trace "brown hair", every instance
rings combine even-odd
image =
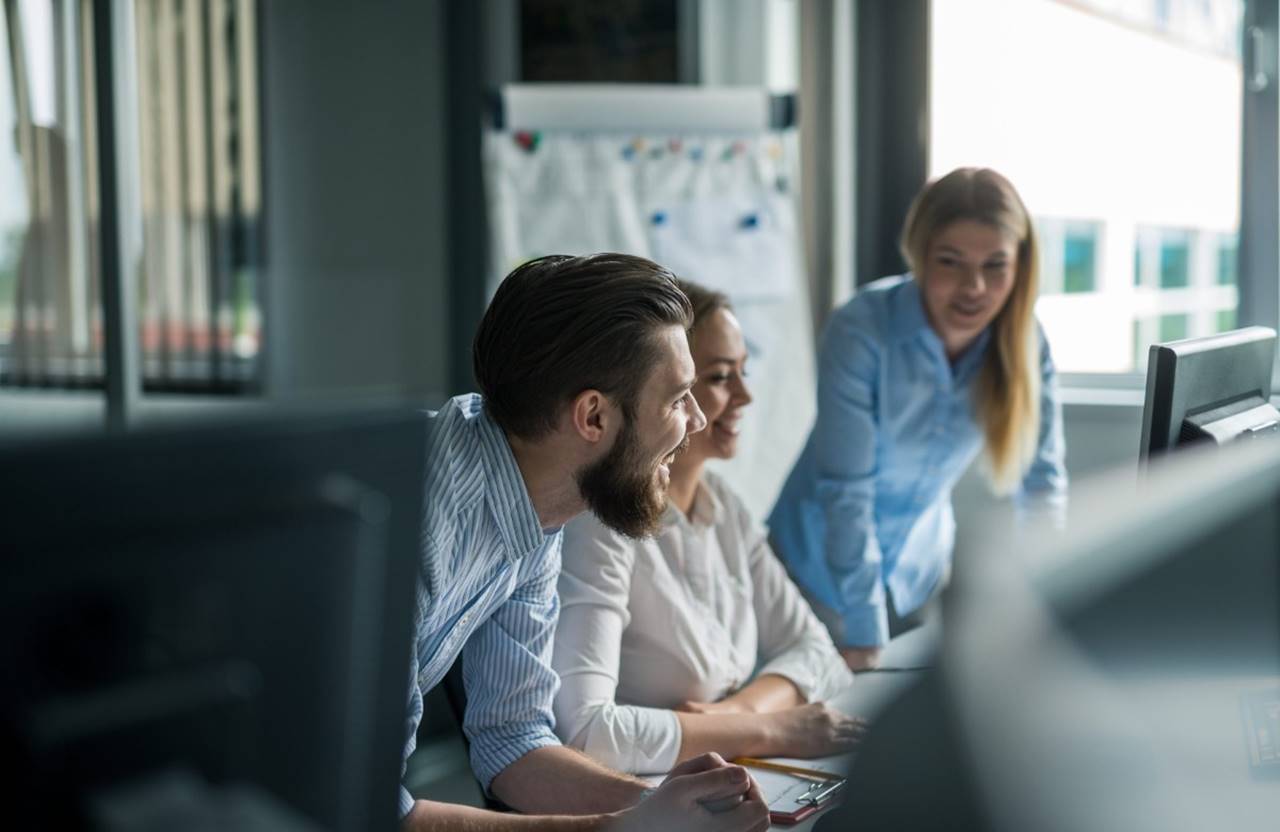
[[[689,299],[692,310],[692,323],[689,330],[696,329],[699,323],[715,312],[722,309],[731,311],[732,307],[728,297],[725,293],[704,287],[699,284],[681,279],[676,279],[677,285]]]
[[[639,393],[660,353],[655,333],[664,326],[690,327],[693,311],[670,271],[644,258],[612,252],[578,257],[552,255],[534,259],[513,270],[501,283],[480,323],[473,345],[473,370],[489,414],[506,432],[525,439],[536,439],[553,431],[562,408],[583,390],[595,389],[615,400],[628,420],[633,417]]]
[[[1040,418],[1040,343],[1033,310],[1038,293],[1037,243],[1029,213],[1011,183],[997,172],[983,168],[959,168],[927,185],[914,202],[905,221],[900,247],[917,277],[922,273],[930,240],[946,226],[960,220],[973,220],[995,227],[1017,241],[1017,269],[1011,294],[992,323],[991,343],[973,390],[973,406],[985,434],[988,471],[995,492],[1003,494],[1011,492],[1025,473],[1034,453]]]

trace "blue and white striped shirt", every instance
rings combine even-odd
[[[423,693],[441,681],[460,652],[464,654],[464,679],[468,701],[463,728],[470,741],[472,767],[485,789],[504,768],[535,748],[560,744],[554,733],[553,701],[559,681],[551,666],[553,636],[558,615],[557,581],[561,558],[561,530],[543,531],[504,432],[489,418],[478,394],[455,397],[433,416],[428,450],[420,568],[415,615],[416,639],[413,655],[404,759],[414,750],[416,729],[423,715]],[[401,817],[411,810],[414,800],[402,785],[400,796]]]

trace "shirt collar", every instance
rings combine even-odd
[[[704,480],[700,480],[688,518],[669,501],[663,516],[663,526],[681,525],[714,526],[721,521],[723,514],[723,505],[712,489],[707,486]]]
[[[519,559],[542,545],[546,537],[509,443],[502,429],[494,422],[486,411],[482,410],[476,419],[481,455],[486,475],[486,496],[504,543],[512,559]]]
[[[986,350],[990,338],[991,326],[985,328],[955,364],[951,365],[946,356],[945,347],[925,315],[923,298],[918,284],[913,274],[908,272],[895,300],[893,311],[893,332],[898,340],[905,341],[918,338],[950,369],[951,375],[957,382],[964,383],[976,370]]]
[[[918,284],[912,274],[908,272],[893,301],[892,316],[892,331],[895,338],[902,341],[910,340],[924,334],[935,335],[924,312],[923,301]]]

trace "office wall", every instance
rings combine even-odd
[[[445,116],[444,3],[399,0],[354,3],[343,0],[262,3],[262,58],[264,161],[266,200],[266,374],[268,395],[280,399],[356,394],[430,396],[448,389],[448,304],[445,163],[448,124]]]

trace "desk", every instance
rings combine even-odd
[[[848,715],[872,720],[924,674],[922,669],[932,665],[934,653],[940,637],[940,623],[935,615],[929,624],[904,634],[891,641],[882,652],[879,669],[857,673],[853,684],[828,702],[831,706]],[[853,753],[809,760],[773,758],[802,767],[816,764],[827,770],[847,773],[851,768]],[[825,810],[792,826],[779,828],[801,832],[812,829]],[[663,780],[663,775],[653,775],[645,778],[655,786]]]
[[[924,675],[920,669],[931,665],[940,634],[940,624],[936,616],[928,625],[906,633],[890,642],[883,652],[879,669],[858,673],[852,685],[830,702],[833,707],[849,715],[871,720],[877,716],[905,690]],[[814,761],[794,760],[795,765],[820,762],[826,767],[847,773],[851,767],[854,754],[843,754]],[[824,811],[790,827],[777,827],[799,832],[812,829]]]

